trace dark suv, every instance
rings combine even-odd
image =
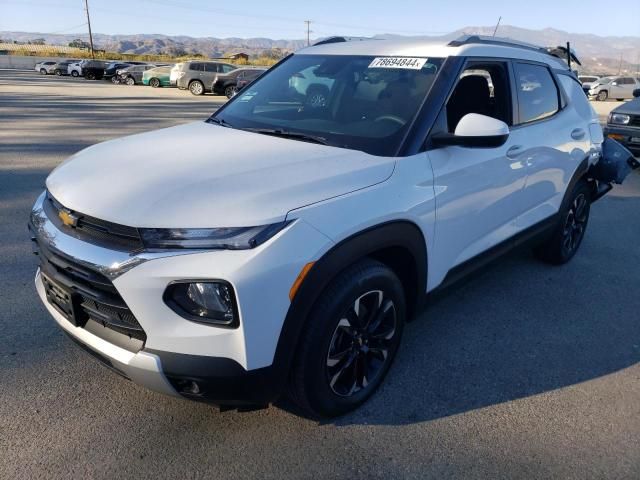
[[[227,74],[239,67],[229,64],[220,62],[198,61],[190,61],[177,64],[171,71],[171,83],[175,82],[179,89],[189,89],[193,95],[201,95],[210,90],[215,78],[220,74]]]
[[[243,85],[251,81],[261,75],[267,69],[249,68],[238,68],[226,74],[219,74],[214,80],[211,89],[214,94],[223,95],[230,99],[235,93],[240,82],[247,80]]]

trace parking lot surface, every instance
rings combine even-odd
[[[107,371],[68,340],[40,304],[32,284],[37,262],[31,251],[26,224],[31,205],[41,191],[47,174],[68,156],[93,143],[120,136],[206,118],[224,100],[217,96],[195,97],[183,91],[120,86],[68,78],[43,77],[25,72],[0,71],[0,428],[0,478],[263,478],[640,478],[640,196],[640,175],[636,174],[594,206],[583,248],[569,265],[554,268],[536,262],[527,250],[516,251],[475,277],[433,300],[419,319],[407,326],[400,353],[382,389],[359,411],[328,423],[318,423],[290,414],[285,405],[254,412],[219,412],[211,406],[170,398],[143,389]],[[598,105],[605,115],[615,102]]]

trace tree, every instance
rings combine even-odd
[[[89,49],[89,43],[80,39],[74,39],[73,41],[69,42],[68,46],[74,48],[85,49]]]
[[[45,43],[46,43],[44,38],[38,38],[30,41],[29,44],[36,45],[45,45]]]

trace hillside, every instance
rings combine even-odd
[[[198,53],[211,57],[218,57],[233,53],[244,52],[252,56],[261,55],[267,50],[277,56],[303,48],[307,44],[303,39],[285,40],[275,40],[267,38],[217,38],[213,37],[197,38],[186,36],[170,36],[159,34],[111,35],[97,33],[93,36],[96,48],[122,53],[145,54],[157,54],[164,53],[175,55],[194,54]],[[595,73],[602,72],[617,73],[622,58],[622,69],[629,71],[637,71],[640,60],[640,37],[602,37],[592,34],[576,34],[549,28],[541,30],[532,30],[506,25],[499,28],[498,35],[545,46],[563,45],[569,40],[584,64],[584,69]],[[41,38],[49,45],[66,45],[80,36],[76,34],[55,34],[1,31],[0,38],[5,41],[10,40],[22,43]],[[455,38],[465,33],[491,35],[494,27],[470,26],[440,37],[427,36],[421,37],[430,40],[447,40]],[[388,38],[396,36],[382,33],[376,38]],[[86,35],[79,38],[86,39]]]

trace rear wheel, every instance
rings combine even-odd
[[[131,86],[135,85],[135,81],[133,77],[127,77],[125,80],[125,84],[129,86]]]
[[[584,237],[588,223],[591,203],[591,187],[586,181],[582,180],[577,183],[567,201],[561,210],[559,220],[550,238],[544,243],[533,250],[536,256],[545,262],[558,265],[566,263],[571,260],[578,250]]]
[[[600,91],[597,95],[597,100],[600,101],[606,101],[608,97],[608,92],[603,90],[604,91]]]
[[[225,88],[224,93],[227,98],[232,98],[235,93],[235,87],[234,85],[230,85],[226,87]]]
[[[154,88],[156,88],[160,87],[160,80],[157,78],[151,78],[149,81],[149,85]]]
[[[197,96],[198,95],[202,95],[204,92],[204,86],[201,81],[196,80],[192,81],[189,85],[189,89],[192,94]]]
[[[60,69],[56,69],[54,72],[56,76],[60,76],[62,75],[62,71]]]
[[[95,80],[96,78],[96,77],[95,73],[91,72],[89,72],[85,74],[85,78],[89,80]]]
[[[300,344],[294,364],[290,385],[290,397],[304,412],[312,417],[331,417],[343,414],[356,408],[367,400],[381,384],[394,358],[399,346],[406,315],[405,298],[400,280],[386,265],[367,258],[350,267],[337,276],[323,293],[313,308],[301,337]]]
[[[46,75],[47,73],[46,69],[42,68],[39,71],[40,74],[42,75]]]
[[[76,70],[72,70],[71,72],[71,76],[74,77],[78,77],[79,75],[79,74]]]
[[[117,75],[113,75],[115,76],[111,77],[111,82],[116,85],[120,83],[120,80],[118,76]]]

